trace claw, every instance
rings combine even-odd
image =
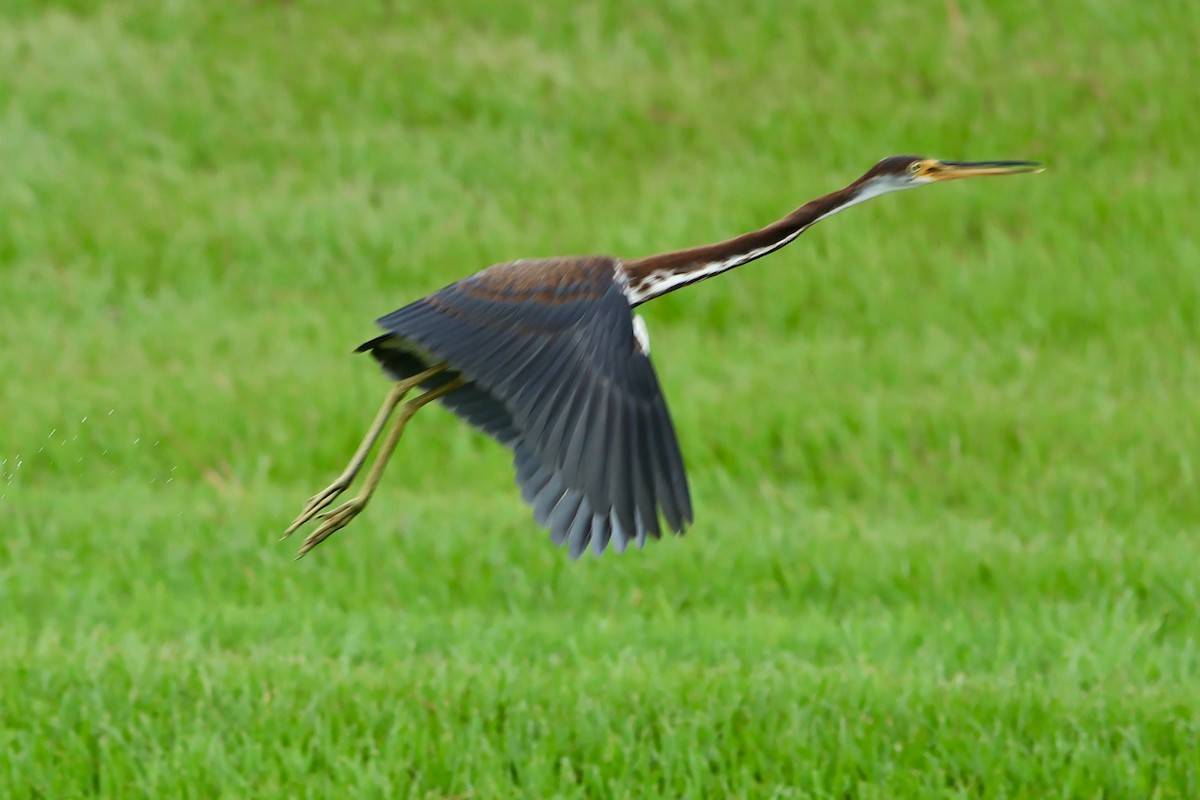
[[[288,538],[303,525],[312,519],[324,508],[347,489],[351,481],[344,476],[340,476],[337,480],[320,492],[310,498],[300,515],[294,520],[281,537],[281,541]]]
[[[334,533],[343,528],[360,513],[366,504],[365,500],[359,496],[339,506],[331,511],[321,514],[318,518],[325,521],[307,537],[298,552],[297,559],[302,557]]]

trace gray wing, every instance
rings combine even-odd
[[[616,551],[660,535],[659,515],[671,531],[682,533],[692,520],[692,507],[683,462],[673,425],[651,362],[635,340],[631,308],[614,277],[617,262],[610,258],[583,257],[516,262],[491,267],[377,320],[388,334],[364,344],[394,376],[415,374],[424,364],[442,361],[470,382],[441,398],[447,407],[513,450],[517,479],[538,523],[549,528],[556,544],[566,543],[573,559],[590,547],[599,555],[611,541]]]

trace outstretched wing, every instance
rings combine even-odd
[[[611,542],[619,552],[632,540],[641,546],[648,536],[660,537],[659,514],[671,531],[681,533],[692,520],[691,502],[682,458],[671,419],[650,360],[636,339],[631,309],[615,278],[616,260],[602,256],[518,261],[491,267],[377,320],[388,334],[363,345],[393,372],[412,374],[402,361],[409,358],[415,366],[443,361],[470,383],[442,398],[445,405],[513,450],[518,483],[538,522],[549,528],[556,544],[567,543],[573,559],[590,545],[598,555]]]

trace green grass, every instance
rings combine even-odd
[[[1200,795],[1200,252],[1195,223],[1200,84],[1191,79],[1200,11],[1195,3],[751,2],[513,2],[6,2],[0,17],[0,280],[0,797],[477,797],[1182,798]],[[1039,177],[959,183],[882,199],[836,217],[772,258],[646,306],[656,360],[690,469],[698,522],[687,537],[571,564],[521,505],[506,452],[439,410],[420,413],[366,516],[298,564],[277,536],[310,494],[341,469],[387,388],[370,360],[350,354],[380,314],[488,264],[516,257],[584,252],[636,255],[715,240],[764,223],[902,151],[952,158],[1041,158],[1051,169]]]

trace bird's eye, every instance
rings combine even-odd
[[[908,172],[910,176],[915,176],[919,174],[921,170],[922,166],[921,162],[914,162],[908,167]]]

